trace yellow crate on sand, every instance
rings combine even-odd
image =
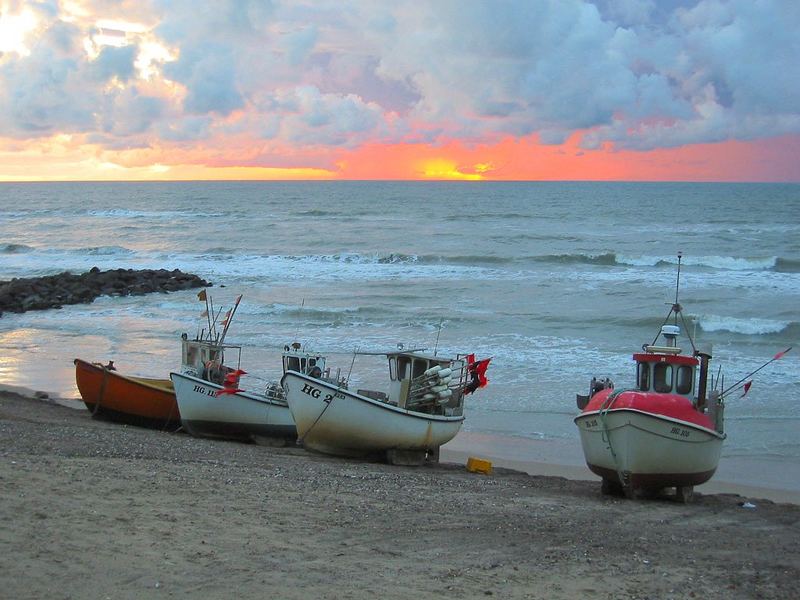
[[[487,460],[474,457],[469,457],[467,461],[466,468],[469,472],[485,474],[489,475],[492,471],[492,463]]]

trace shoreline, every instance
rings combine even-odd
[[[493,466],[535,476],[557,477],[579,482],[591,482],[599,487],[600,479],[585,466],[579,444],[555,443],[551,440],[535,440],[510,438],[462,430],[452,441],[442,447],[440,457],[442,463],[463,467],[471,456],[491,461]],[[695,488],[701,494],[731,494],[754,499],[765,499],[770,501],[800,505],[800,490],[749,484],[741,481],[730,481],[716,476],[708,482]],[[86,411],[81,399],[62,398],[45,391],[38,391],[25,387],[0,384],[0,392],[10,392],[30,400],[56,404],[79,411]],[[736,469],[723,459],[717,472],[736,473]],[[532,457],[544,455],[545,460],[537,460]]]

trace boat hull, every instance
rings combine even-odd
[[[686,421],[632,409],[613,409],[603,413],[599,411],[588,411],[575,418],[587,464],[590,470],[604,479],[635,489],[658,489],[668,487],[687,487],[704,483],[712,477],[718,465],[724,436],[713,430]]]
[[[196,437],[224,439],[253,442],[266,438],[272,440],[296,440],[296,428],[287,404],[250,392],[216,395],[222,386],[186,374],[170,373],[175,390],[180,411],[182,424],[188,433]]]
[[[75,359],[76,375],[76,383],[84,403],[92,415],[127,423],[164,429],[178,428],[180,424],[180,416],[172,384],[169,379],[153,379],[124,376],[115,371],[106,369],[100,365],[87,362],[80,359]]]
[[[464,416],[447,416],[433,415],[402,409],[384,402],[356,394],[325,381],[291,371],[285,374],[281,382],[291,411],[297,426],[298,436],[305,447],[329,454],[349,456],[359,456],[390,451],[434,452],[458,433],[464,420]]]

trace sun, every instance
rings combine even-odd
[[[481,172],[465,172],[461,170],[456,162],[448,159],[439,158],[427,160],[422,167],[422,174],[425,179],[469,180],[479,180],[483,178]]]
[[[29,33],[36,28],[37,23],[37,19],[34,13],[29,10],[25,10],[19,14],[15,15],[8,14],[6,6],[0,6],[0,41],[0,56],[4,53],[9,52],[13,52],[25,57],[31,53],[25,44],[25,40]]]

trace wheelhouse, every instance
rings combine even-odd
[[[182,373],[200,377],[209,364],[214,363],[220,366],[225,363],[225,351],[232,351],[237,354],[236,363],[236,368],[239,368],[241,357],[241,347],[236,345],[221,345],[212,341],[203,339],[196,339],[192,340],[188,339],[188,335],[185,333],[181,335],[182,345]]]
[[[422,391],[426,374],[435,368],[442,369],[450,369],[453,384],[449,386],[452,394],[446,401],[438,400],[438,406],[443,414],[461,414],[463,407],[463,390],[466,379],[466,361],[459,357],[455,359],[445,358],[414,352],[397,352],[387,354],[390,380],[388,401],[402,408],[412,408],[419,411],[422,404],[431,403],[431,411],[437,404],[437,400],[433,398],[428,398],[424,393],[414,394],[418,390]]]
[[[326,369],[326,360],[324,356],[303,351],[301,345],[296,342],[284,347],[283,362],[283,372],[292,371],[297,372],[317,378],[329,377],[329,373]]]
[[[666,346],[645,345],[642,353],[633,354],[633,358],[637,364],[637,390],[646,392],[667,393],[677,394],[691,399],[695,391],[696,372],[699,362],[696,358],[680,354],[681,349],[674,344],[680,329],[676,326],[664,325],[661,331],[667,342]]]

